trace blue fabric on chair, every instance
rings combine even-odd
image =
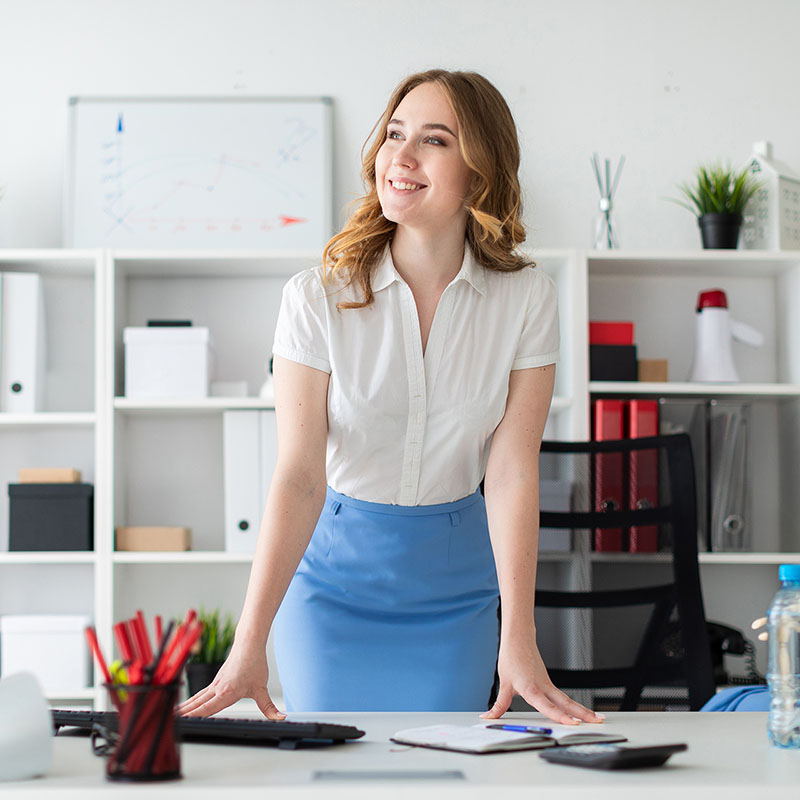
[[[750,686],[733,687],[720,691],[703,706],[699,711],[768,711],[770,701],[768,688],[764,685],[748,685]]]

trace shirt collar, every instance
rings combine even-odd
[[[481,295],[485,295],[486,287],[486,281],[483,267],[477,263],[469,245],[465,243],[464,256],[461,267],[453,282],[463,280],[471,284]],[[392,283],[396,281],[404,282],[394,266],[391,255],[390,247],[387,245],[383,255],[374,271],[372,278],[372,286],[373,292],[377,292],[387,287]]]

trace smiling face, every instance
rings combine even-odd
[[[429,82],[421,84],[409,92],[399,104],[387,126],[386,137],[376,157],[375,170],[377,193],[385,218],[402,226],[435,232],[453,225],[465,226],[467,212],[464,204],[473,174],[461,155],[458,139],[459,132],[456,117],[443,90],[436,83]]]

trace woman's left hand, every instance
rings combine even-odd
[[[498,661],[498,671],[500,683],[497,700],[490,710],[480,716],[486,719],[496,719],[503,715],[508,709],[514,696],[518,694],[530,705],[557,723],[573,725],[581,722],[602,723],[604,718],[570,698],[553,684],[549,677],[535,641],[535,634],[521,641],[517,638],[507,644],[501,643]]]

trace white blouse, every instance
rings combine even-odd
[[[485,473],[492,435],[505,413],[510,371],[543,366],[558,361],[559,333],[555,283],[537,267],[507,273],[482,268],[466,245],[462,268],[440,297],[423,356],[417,309],[411,290],[394,267],[389,249],[373,273],[374,304],[366,308],[337,310],[336,302],[360,298],[360,289],[334,283],[322,284],[322,267],[306,270],[293,276],[284,288],[272,353],[330,374],[328,405],[327,481],[335,491],[361,500],[406,506],[437,504],[456,500],[475,492]]]

